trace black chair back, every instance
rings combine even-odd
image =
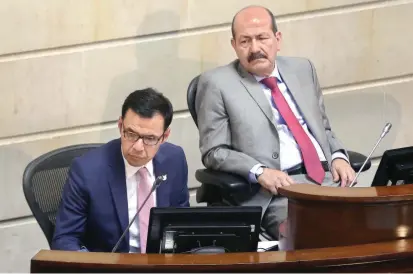
[[[200,75],[199,75],[192,79],[192,80],[189,85],[187,91],[187,105],[191,115],[196,125],[197,126],[198,126],[197,121],[197,115],[195,107],[195,102],[197,91],[197,87]]]
[[[61,199],[63,188],[68,176],[69,169],[74,158],[81,156],[86,152],[103,144],[80,144],[57,149],[40,156],[29,163],[25,169],[23,176],[23,189],[26,200],[34,216],[46,237],[50,247],[55,227],[56,216]]]

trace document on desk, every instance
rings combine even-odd
[[[279,241],[260,241],[262,242],[258,242],[258,246],[257,251],[260,252],[264,252],[271,249],[276,246],[278,245]]]

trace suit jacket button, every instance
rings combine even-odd
[[[274,152],[272,155],[273,160],[274,159],[278,159],[279,155],[277,152]]]

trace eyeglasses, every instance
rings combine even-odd
[[[138,134],[134,132],[126,130],[123,129],[123,134],[126,140],[135,143],[140,139],[142,139],[144,144],[149,146],[153,146],[157,144],[162,137],[163,139],[164,133],[159,137],[155,136],[141,136]],[[122,122],[122,128],[124,128],[124,124]]]
[[[157,144],[162,137],[164,136],[163,133],[160,137],[154,136],[141,136],[135,132],[129,131],[124,130],[123,132],[125,139],[126,139],[131,142],[135,143],[140,139],[142,139],[144,144],[149,146],[153,146]]]

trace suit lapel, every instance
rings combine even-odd
[[[272,111],[271,106],[266,98],[261,86],[256,80],[253,75],[252,75],[245,70],[241,65],[242,64],[238,64],[238,71],[241,77],[241,82],[247,91],[260,108],[262,111],[273,125],[276,126],[274,119],[274,116]]]
[[[158,176],[167,175],[167,180],[161,183],[156,191],[156,195],[157,207],[168,207],[170,204],[170,198],[168,194],[169,193],[168,189],[170,184],[169,185],[169,181],[173,179],[173,175],[172,174],[168,174],[168,169],[167,165],[165,165],[164,161],[166,157],[165,156],[163,152],[162,145],[161,146],[159,150],[153,159],[153,164],[154,168],[155,180]]]
[[[301,113],[310,130],[314,128],[312,122],[316,120],[312,116],[312,112],[310,106],[306,97],[306,93],[301,84],[294,71],[291,71],[286,63],[281,59],[277,59],[277,66],[280,74],[290,93],[294,100],[297,107]]]
[[[110,153],[111,160],[110,165],[110,171],[108,175],[109,185],[111,190],[115,208],[116,208],[117,215],[121,228],[122,233],[128,225],[128,209],[127,194],[126,183],[125,168],[123,159],[121,151],[120,140],[112,147]],[[124,241],[128,244],[129,240],[129,236],[128,231]]]
[[[329,153],[330,153],[328,144],[326,139],[323,139],[323,133],[325,137],[324,127],[321,120],[317,116],[314,111],[314,106],[309,103],[308,96],[312,96],[305,91],[307,91],[306,87],[301,85],[295,73],[282,58],[277,58],[277,66],[282,78],[289,90],[292,96],[312,135],[317,141],[319,143],[324,154],[328,158]]]

